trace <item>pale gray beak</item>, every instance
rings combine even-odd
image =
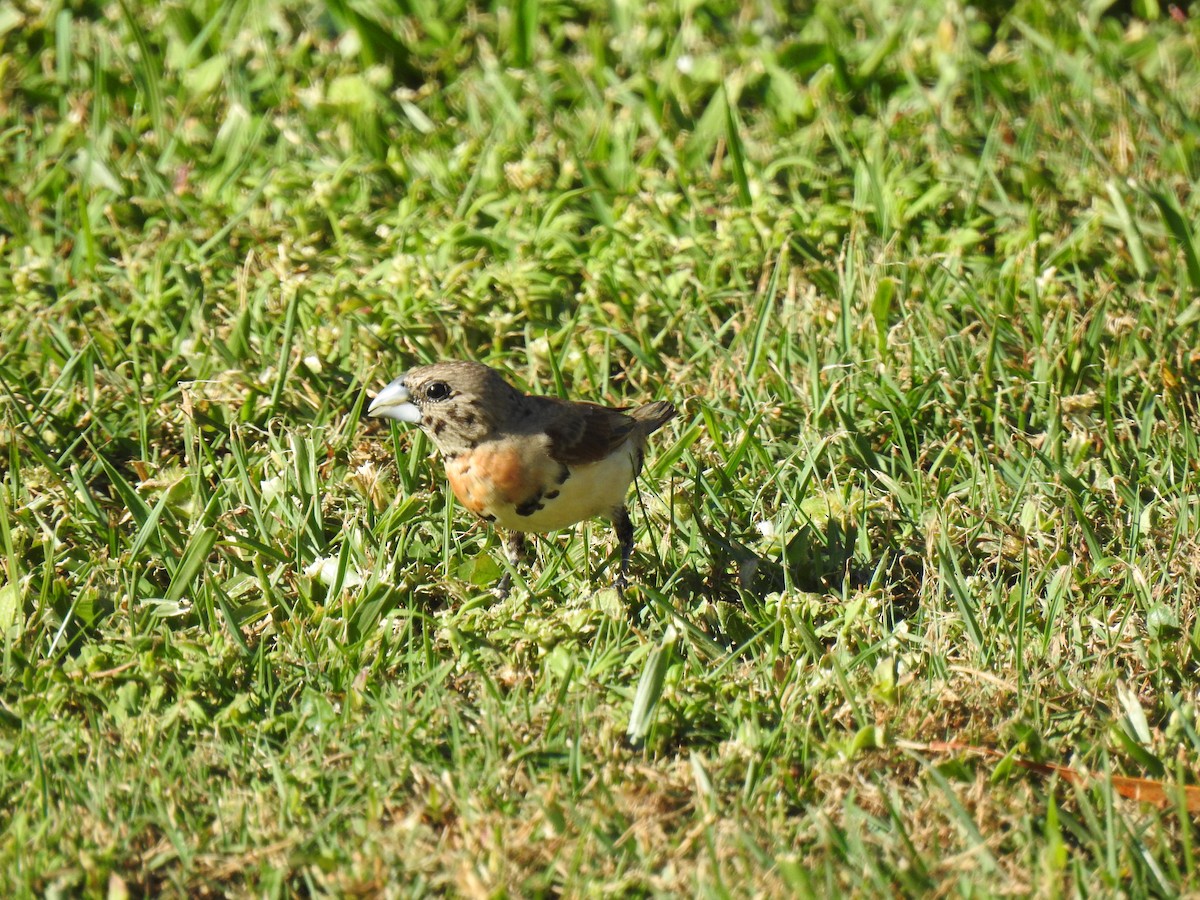
[[[409,399],[409,392],[403,381],[403,376],[393,381],[377,394],[368,409],[368,415],[383,417],[414,424],[421,424],[421,411]]]

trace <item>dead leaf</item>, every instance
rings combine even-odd
[[[1179,786],[1151,779],[1112,775],[1110,779],[1113,789],[1119,796],[1152,804],[1164,809],[1175,807],[1179,790],[1183,791],[1185,809],[1191,814],[1200,814],[1200,786],[1187,785]],[[1061,765],[1037,762],[1019,757],[1012,757],[1012,762],[1023,769],[1045,775],[1056,775],[1069,783],[1083,787],[1089,787],[1103,783],[1103,777],[1080,771]],[[933,753],[973,753],[995,759],[1003,759],[1008,755],[997,749],[969,744],[957,741],[938,741],[925,743],[897,740],[896,745],[904,749]]]

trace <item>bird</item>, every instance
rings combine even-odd
[[[509,596],[512,572],[526,555],[525,535],[565,529],[590,518],[603,517],[612,522],[622,558],[613,585],[624,596],[635,534],[625,501],[629,487],[642,468],[648,437],[677,415],[675,406],[663,399],[632,408],[613,408],[594,403],[524,393],[509,384],[496,369],[474,361],[452,360],[416,367],[387,384],[369,404],[368,414],[419,426],[433,441],[444,461],[449,485],[459,502],[478,517],[505,531],[504,548],[511,567],[495,590],[499,597]]]

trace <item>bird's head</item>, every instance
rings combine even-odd
[[[503,421],[514,401],[522,396],[489,367],[471,361],[448,361],[415,368],[389,383],[374,399],[368,409],[368,414],[419,425],[433,440],[444,455],[452,455],[472,448],[492,432],[497,421]]]

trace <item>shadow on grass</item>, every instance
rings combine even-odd
[[[702,521],[697,524],[710,563],[707,571],[694,570],[681,576],[682,595],[746,606],[774,593],[798,592],[841,596],[854,591],[879,590],[890,596],[892,619],[901,620],[915,613],[925,570],[917,549],[902,546],[884,532],[872,535],[870,558],[863,557],[860,527],[832,516],[822,523],[809,522],[797,529],[782,547],[776,547],[767,554]]]

